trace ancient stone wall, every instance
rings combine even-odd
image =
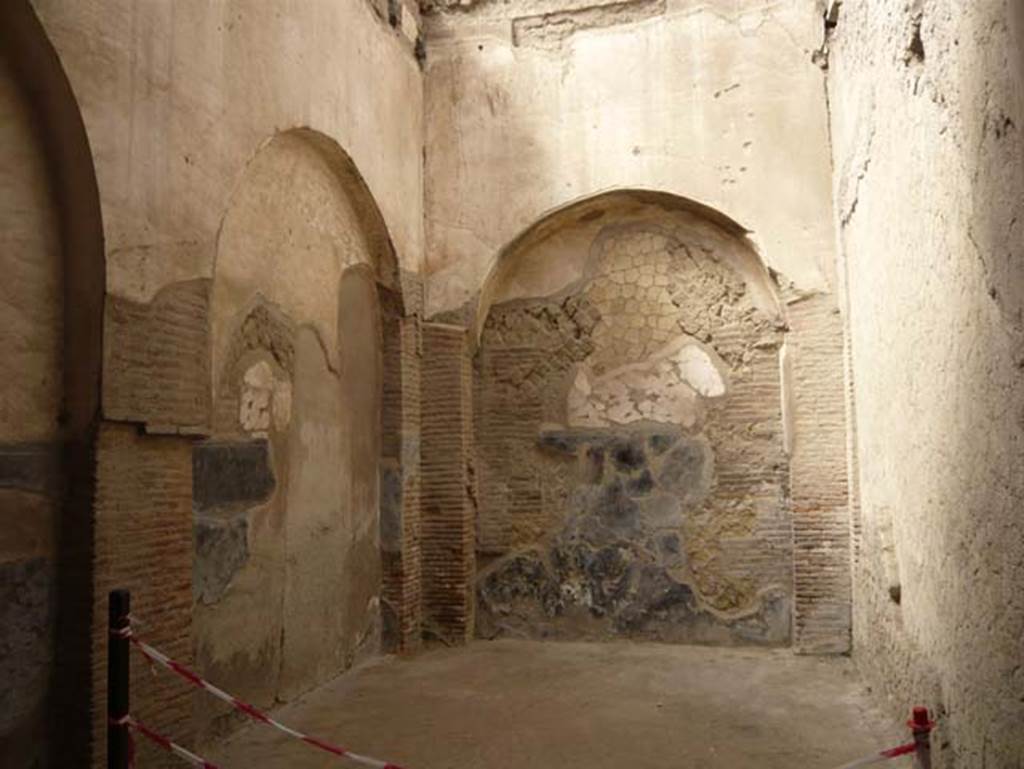
[[[890,697],[895,713],[922,702],[938,713],[936,767],[1021,766],[1024,681],[1021,653],[1024,630],[1024,542],[1021,405],[1024,401],[1024,255],[1020,252],[1024,222],[1024,162],[1020,150],[1024,111],[1021,75],[1024,70],[1024,9],[1019,2],[923,0],[916,2],[842,3],[828,45],[836,207],[847,288],[847,319],[853,375],[862,541],[854,579],[855,657],[873,685]]]
[[[723,211],[746,228],[766,264],[803,290],[833,291],[834,239],[831,214],[827,113],[822,70],[812,61],[821,41],[821,8],[817,0],[701,0],[475,0],[468,2],[431,1],[425,4],[426,258],[429,315],[454,309],[476,294],[503,248],[531,225],[559,207],[611,189],[662,189]]]
[[[808,653],[848,653],[851,646],[851,518],[847,466],[847,417],[843,357],[844,351],[842,325],[835,295],[815,293],[785,296],[789,333],[785,350],[788,420],[791,433],[790,501],[793,513],[795,598],[794,641],[797,650]]]
[[[478,632],[485,637],[509,634],[542,637],[632,637],[676,641],[788,644],[793,593],[793,556],[780,361],[785,327],[765,276],[757,274],[757,259],[737,239],[697,214],[634,205],[633,210],[611,206],[567,217],[571,224],[504,258],[522,263],[505,274],[495,296],[522,295],[493,303],[482,326],[477,358],[476,424],[479,519]],[[542,297],[530,293],[547,282],[532,250],[579,269],[564,287]]]
[[[849,510],[846,475],[847,423],[829,182],[828,117],[820,52],[823,23],[818,2],[771,3],[537,0],[450,2],[425,3],[427,314],[432,317],[481,327],[488,320],[482,308],[525,297],[558,299],[557,305],[531,308],[541,315],[523,323],[550,326],[555,337],[493,351],[491,364],[511,370],[553,365],[569,366],[578,349],[554,356],[560,333],[581,334],[575,345],[593,342],[561,305],[590,245],[578,241],[584,228],[562,227],[575,206],[615,190],[645,190],[698,202],[712,222],[726,214],[777,280],[792,338],[782,348],[781,376],[788,382],[780,399],[788,458],[787,496],[796,542],[791,559],[795,624],[790,637],[797,650],[816,653],[844,653],[850,648]],[[482,465],[480,539],[486,549],[513,536],[501,517],[488,519],[485,508],[516,510],[518,530],[528,538],[550,526],[542,484],[526,469],[506,479],[509,491],[485,482],[489,469]],[[498,390],[487,397],[502,399],[504,414],[495,424],[527,445],[534,423],[551,418],[542,399]],[[596,360],[631,352],[646,324],[622,327],[620,339],[600,338]],[[513,276],[504,260],[513,251],[520,263]],[[497,441],[489,429],[478,429],[478,443]],[[597,398],[611,404],[609,393],[598,391]],[[654,393],[662,387],[652,379],[646,384]],[[533,280],[531,294],[519,289]]]
[[[351,445],[345,418],[379,420],[377,407],[345,401],[342,345],[348,330],[337,319],[340,273],[353,264],[372,262],[376,279],[395,291],[415,282],[422,258],[422,121],[417,9],[410,3],[301,4],[289,10],[235,0],[198,4],[72,3],[33,2],[79,102],[96,169],[90,180],[102,206],[107,270],[91,278],[107,286],[103,358],[103,416],[145,431],[142,439],[186,434],[201,442],[196,448],[195,543],[196,659],[205,672],[263,704],[295,693],[349,664],[358,650],[376,648],[380,569],[376,471],[379,451]],[[247,210],[234,195],[259,174],[261,149],[279,133],[309,127],[304,147],[321,162],[297,164],[297,196],[282,195],[257,218],[262,241],[243,244],[247,258],[222,261],[224,241],[240,243],[229,213]],[[319,620],[324,605],[306,605],[313,555],[294,550],[328,549],[333,548],[345,567],[365,575],[359,588],[345,594],[319,642],[328,647],[322,668],[300,661],[308,648],[281,653],[285,625]],[[343,514],[332,539],[289,528],[287,511],[302,507],[312,525],[334,510]],[[123,503],[142,513],[155,507],[135,478],[126,478]],[[198,725],[210,735],[231,726],[207,701],[197,707]],[[189,602],[192,553],[185,549],[174,601]],[[173,486],[182,498],[165,509],[182,514],[188,538],[192,491],[188,483]],[[125,587],[150,588],[147,574],[120,572]],[[187,621],[168,645],[193,638]],[[216,625],[209,619],[225,601],[233,605]],[[116,542],[113,531],[96,531],[97,540]],[[145,563],[139,553],[124,549],[130,563]],[[91,567],[77,576],[80,584],[90,584]],[[379,442],[380,427],[359,434]],[[102,468],[118,457],[99,457]]]
[[[0,56],[0,177],[0,271],[5,276],[0,287],[0,344],[7,369],[0,392],[0,676],[0,765],[27,766],[46,755],[44,729],[53,648],[53,626],[55,617],[56,533],[63,486],[58,418],[62,400],[63,271],[61,261],[57,203],[49,180],[45,152],[30,105],[5,56]]]
[[[394,415],[393,393],[402,387],[401,325],[405,319],[394,260],[386,241],[375,241],[358,186],[352,186],[342,151],[309,131],[279,135],[253,160],[224,218],[212,291],[210,331],[214,380],[212,439],[197,446],[196,522],[195,597],[197,656],[201,669],[239,695],[263,705],[295,697],[351,666],[360,655],[375,652],[380,644],[381,556],[379,483],[382,454],[398,464],[389,469],[403,472],[401,414]],[[211,737],[233,724],[233,714],[220,704],[204,703],[199,719]],[[378,293],[390,296],[384,323]]]

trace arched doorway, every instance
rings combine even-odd
[[[105,278],[102,221],[91,152],[78,105],[60,61],[29,3],[12,1],[0,10],[0,151],[4,156],[0,178],[3,242],[0,254],[5,280],[0,305],[4,330],[0,342],[10,371],[0,392],[0,561],[5,594],[0,599],[0,675],[6,683],[0,718],[0,765],[25,765],[47,760],[50,724],[61,723],[61,740],[68,750],[48,757],[57,763],[88,761],[91,676],[89,649],[92,616],[94,447],[99,411],[102,322]]]

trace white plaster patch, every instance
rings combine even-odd
[[[698,346],[690,344],[683,347],[677,355],[675,361],[682,379],[692,386],[700,395],[707,397],[717,397],[725,394],[725,384],[720,373],[705,350]]]
[[[242,389],[240,400],[239,422],[243,430],[259,437],[265,437],[272,421],[276,430],[281,431],[287,427],[291,416],[291,384],[286,380],[278,379],[267,362],[259,361],[248,369],[242,379]]]
[[[698,345],[685,338],[666,346],[642,363],[622,366],[596,378],[585,365],[579,369],[568,396],[568,417],[570,426],[595,427],[627,424],[640,421],[666,422],[692,428],[700,415],[700,398],[725,395],[726,385],[719,369],[706,351]]]

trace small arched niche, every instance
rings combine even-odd
[[[503,251],[482,290],[477,318],[476,397],[478,516],[478,629],[481,634],[571,638],[632,637],[681,642],[786,644],[791,636],[792,560],[780,356],[785,327],[773,280],[738,225],[714,211],[673,195],[619,190],[572,204],[543,218]]]

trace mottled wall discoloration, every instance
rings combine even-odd
[[[680,641],[785,643],[789,640],[793,558],[787,497],[789,463],[784,450],[779,353],[784,328],[756,258],[725,231],[692,213],[632,205],[623,210],[612,205],[594,215],[572,217],[565,229],[590,231],[589,240],[562,231],[549,236],[566,250],[561,254],[543,237],[506,259],[522,259],[522,266],[491,292],[498,299],[550,283],[530,251],[534,248],[578,269],[563,288],[548,297],[510,298],[490,306],[480,337],[476,388],[479,495],[478,548],[489,564],[479,578],[479,630],[486,635],[507,633],[567,637],[621,635]]]

